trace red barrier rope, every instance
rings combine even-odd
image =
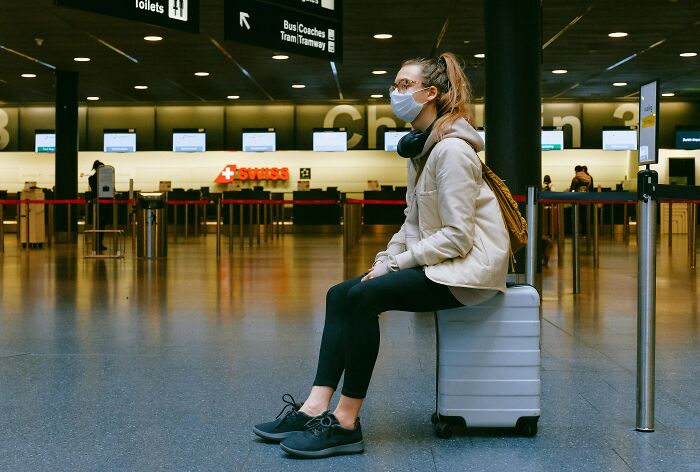
[[[349,204],[354,204],[377,205],[406,205],[406,200],[372,200],[352,199],[348,199],[345,201]]]

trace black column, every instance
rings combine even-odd
[[[77,72],[72,71],[58,70],[56,74],[56,104],[55,108],[56,136],[55,175],[55,199],[76,199],[78,186],[78,90],[79,76]],[[56,235],[58,241],[67,242],[68,228],[68,213],[66,205],[56,205],[54,216]],[[71,230],[72,242],[77,241],[77,222],[76,215],[78,207],[74,205],[71,212]]]
[[[485,0],[485,122],[485,126],[488,144],[486,154],[487,162],[497,175],[504,180],[513,194],[526,195],[528,185],[539,186],[541,179],[541,101],[540,78],[541,42],[541,2],[537,0]],[[520,251],[516,272],[524,272],[524,251]]]

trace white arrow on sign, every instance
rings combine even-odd
[[[250,30],[250,26],[247,20],[249,18],[249,14],[244,12],[240,12],[239,19],[239,24],[242,28],[245,24],[245,27],[249,30]]]

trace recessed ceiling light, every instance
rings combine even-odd
[[[272,59],[279,60],[285,60],[289,59],[289,57],[288,55],[278,54],[279,55],[274,55],[273,54]]]
[[[28,73],[25,73],[21,74],[21,77],[26,78],[35,78],[37,77],[36,74]]]
[[[383,98],[383,95],[381,94],[373,94],[369,97],[374,98]]]
[[[611,85],[618,87],[626,86],[629,85],[625,82],[616,82]]]
[[[89,96],[85,98],[89,101],[96,101],[100,100],[100,97],[96,96]]]
[[[694,57],[698,55],[696,52],[683,52],[685,53],[680,53],[680,57]]]
[[[211,75],[207,72],[195,72],[194,75],[197,76],[201,77],[205,77]]]
[[[478,53],[480,54],[475,54],[474,57],[477,58],[481,58],[479,59],[485,58],[485,54],[483,53]]]
[[[464,40],[463,43],[465,44],[469,44],[470,42],[470,40]]]
[[[144,85],[136,85],[135,84],[134,89],[140,90],[144,90],[148,89],[148,86]]]
[[[387,71],[385,70],[374,70],[373,69],[372,74],[377,75],[383,75],[387,73]]]
[[[226,97],[228,98],[227,99],[235,100],[240,98],[240,96],[236,95],[230,95]]]
[[[73,60],[76,62],[88,62],[92,59],[85,57],[75,57]]]
[[[557,70],[552,70],[552,73],[555,74],[564,74],[568,73],[568,71],[564,69],[555,69]]]
[[[144,40],[152,42],[162,41],[160,40],[164,39],[160,36],[153,35],[149,35],[144,37]]]
[[[628,33],[624,32],[613,32],[608,34],[608,36],[612,38],[620,38],[628,36]]]
[[[667,93],[662,93],[662,96],[665,97],[671,97],[675,96],[675,93],[669,92]]]
[[[306,85],[302,84],[292,84],[292,88],[298,89],[302,89],[306,87]]]
[[[390,39],[394,36],[393,35],[385,33],[381,33],[379,34],[375,34],[373,37],[376,39]]]

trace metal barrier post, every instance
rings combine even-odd
[[[30,211],[29,200],[25,200],[26,212],[25,220],[26,234],[26,249],[29,250],[30,248]]]
[[[189,226],[188,228],[189,216],[188,218],[189,210],[189,204],[185,202],[185,220],[184,224],[185,228],[185,240],[188,240]]]
[[[240,248],[243,249],[244,245],[244,226],[243,221],[244,223],[243,213],[244,209],[242,203],[239,203],[239,240]]]
[[[264,242],[267,243],[268,241],[268,232],[269,228],[268,219],[268,206],[267,204],[263,204],[263,225],[262,225],[264,229]]]
[[[348,237],[349,215],[348,204],[346,201],[343,205],[343,248],[344,256],[348,256],[349,252],[348,241]]]
[[[615,231],[614,226],[615,228],[615,220],[614,216],[615,212],[615,204],[613,203],[614,204],[610,204],[610,234],[611,240],[614,239],[614,235]],[[602,220],[602,214],[601,216],[601,222]]]
[[[248,215],[249,216],[248,227],[249,247],[253,248],[253,206],[252,204],[248,204],[248,210],[249,208]]]
[[[255,207],[256,215],[255,220],[256,224],[255,228],[256,234],[256,243],[259,247],[261,241],[261,237],[260,218],[260,204],[256,202]]]
[[[0,253],[5,251],[4,250],[4,204],[0,203]]]
[[[220,258],[221,252],[221,200],[216,200],[216,250],[217,258]]]
[[[194,235],[195,237],[199,236],[199,232],[200,228],[199,229],[200,224],[199,215],[199,205],[195,203],[194,206],[194,212],[195,218],[194,216],[195,221],[194,226]]]
[[[54,235],[54,205],[49,203],[48,208],[48,228],[46,228],[47,238],[49,247],[53,245]]]
[[[118,220],[117,209],[116,198],[112,196],[112,229],[117,231],[118,227]]]
[[[174,241],[177,242],[178,238],[178,209],[177,205],[172,205],[173,212],[173,216],[174,236]]]
[[[229,239],[228,244],[229,250],[229,254],[232,254],[233,250],[233,219],[234,221],[233,204],[228,203],[229,210],[229,214],[228,237]]]
[[[573,240],[572,244],[573,248],[573,288],[574,294],[580,293],[580,271],[579,248],[579,203],[572,203],[573,212],[572,210],[573,220]]]
[[[21,203],[17,203],[16,216],[16,237],[17,243],[21,248],[21,229],[20,225],[21,213]],[[18,197],[19,199],[19,195],[18,193]]]
[[[672,247],[673,222],[672,213],[673,206],[672,202],[669,202],[668,205],[668,214],[667,212],[668,218],[668,248]]]
[[[624,204],[623,207],[623,239],[626,241],[629,236],[629,227],[628,208],[628,204]]]
[[[70,202],[67,206],[67,218],[68,222],[67,229],[67,233],[68,243],[72,243],[72,205]]]
[[[564,210],[564,203],[557,203],[557,214],[558,224],[557,235],[558,239],[557,242],[557,246],[558,267],[563,267],[564,263],[565,241],[565,233]]]
[[[598,255],[599,221],[599,210],[598,205],[594,203],[593,206],[593,265],[594,269],[598,264]]]
[[[689,224],[688,232],[689,254],[690,267],[695,270],[696,264],[696,203],[693,202],[688,204],[689,207],[688,212],[688,226]]]
[[[640,209],[640,220],[638,224],[639,245],[638,250],[638,321],[637,344],[637,400],[636,431],[654,432],[655,368],[655,334],[656,294],[656,217],[657,206],[655,199],[655,189],[658,182],[658,173],[647,169],[639,172],[638,177],[638,197]]]
[[[537,209],[536,190],[534,186],[527,187],[527,207],[526,211],[528,231],[528,237],[525,272],[526,278],[526,283],[535,287],[535,282],[537,267],[537,245],[539,242],[537,236],[538,232],[537,215]]]
[[[591,247],[592,225],[591,214],[592,208],[590,203],[586,201],[585,205],[586,213],[586,250],[587,254],[590,253]]]
[[[208,204],[203,204],[205,205],[201,205],[203,210],[202,209],[203,215],[202,220],[203,224],[203,228],[204,236],[206,237],[208,232],[207,223],[207,210]]]

